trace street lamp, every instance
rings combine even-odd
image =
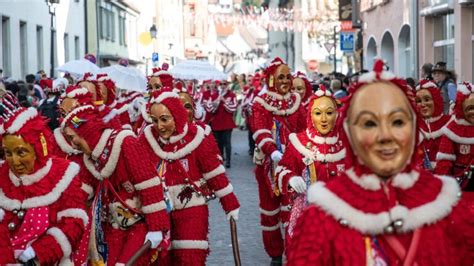
[[[51,34],[50,42],[51,47],[50,52],[50,62],[51,66],[50,73],[50,77],[53,78],[54,76],[54,33],[55,29],[54,24],[55,12],[56,4],[59,4],[60,0],[45,0],[47,5],[48,5],[49,11],[50,16],[51,14],[51,20],[50,24],[51,30],[50,28]]]

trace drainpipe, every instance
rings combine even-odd
[[[410,62],[411,68],[411,75],[415,80],[419,79],[419,44],[418,46],[419,40],[419,23],[418,14],[419,12],[418,1],[411,1],[411,8],[410,21],[411,27],[410,31],[411,47],[411,53],[412,53]]]

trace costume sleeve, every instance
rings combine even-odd
[[[83,236],[85,227],[89,222],[89,217],[86,211],[86,194],[81,188],[81,182],[79,178],[79,166],[74,163],[70,163],[64,175],[63,180],[66,180],[66,175],[74,175],[73,179],[65,191],[62,193],[60,198],[49,207],[56,209],[56,217],[50,217],[50,226],[45,234],[32,243],[32,247],[35,251],[41,265],[52,265],[61,261],[62,258],[68,258],[72,252],[76,250],[79,243]]]
[[[437,163],[435,168],[434,171],[435,174],[444,175],[448,175],[452,174],[452,171],[453,165],[456,159],[456,156],[454,151],[455,149],[454,144],[447,136],[443,135],[441,138],[439,150],[436,156]]]
[[[300,159],[301,157],[298,152],[291,143],[290,144],[284,154],[282,159],[279,163],[275,171],[275,174],[278,179],[278,186],[280,191],[285,195],[288,191],[288,183],[290,179],[294,176],[301,176],[303,169],[301,169],[303,163]]]
[[[307,128],[307,111],[305,107],[301,104],[299,109],[298,112],[299,117],[298,118],[298,122],[297,129],[291,132],[299,133]]]
[[[145,148],[142,143],[131,137],[127,137],[124,141],[122,145],[124,160],[121,162],[126,162],[129,175],[134,186],[139,195],[142,206],[141,209],[145,215],[145,219],[148,226],[148,231],[167,231],[170,227],[169,217],[166,212],[166,205],[164,201],[163,188],[160,180],[155,169],[150,160],[143,159],[143,152]]]
[[[330,217],[314,206],[310,206],[302,213],[296,224],[293,237],[288,248],[287,266],[324,265],[334,265],[331,260],[331,246],[330,239],[334,238],[335,230],[331,229],[331,225],[329,222]]]
[[[223,104],[226,111],[230,113],[234,113],[236,110],[238,105],[236,96],[234,95],[236,94],[231,93],[231,97],[228,97]]]
[[[253,138],[255,141],[255,145],[269,157],[273,152],[277,150],[276,144],[273,138],[272,133],[273,121],[271,113],[264,109],[262,105],[257,102],[253,105],[253,121],[254,131]]]
[[[240,205],[237,198],[233,192],[233,188],[226,175],[224,167],[220,159],[220,152],[214,139],[207,135],[198,148],[197,155],[198,165],[203,176],[206,181],[209,188],[218,197],[223,208],[226,213],[231,211],[240,207]]]
[[[450,215],[451,221],[449,224],[449,235],[453,237],[456,240],[452,243],[458,246],[456,249],[464,253],[460,253],[459,256],[463,258],[463,262],[459,265],[474,265],[474,197],[474,193],[467,192],[463,194],[462,198],[458,204],[453,210],[452,214]]]

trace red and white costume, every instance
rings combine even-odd
[[[137,141],[132,131],[109,128],[102,120],[93,106],[85,105],[75,109],[67,115],[61,125],[61,128],[70,127],[86,140],[92,151],[91,156],[84,154],[83,162],[88,171],[95,177],[94,189],[96,193],[93,206],[94,213],[103,205],[108,217],[107,221],[103,221],[103,233],[106,239],[100,239],[96,233],[91,241],[101,247],[104,240],[108,246],[108,254],[107,265],[113,265],[117,263],[126,263],[131,257],[143,244],[148,232],[167,232],[169,228],[169,218],[167,214],[163,194],[163,187],[152,164],[147,160],[141,160],[143,148]],[[98,230],[101,218],[95,215],[94,220],[96,226],[93,230]],[[99,251],[91,253],[92,260],[100,260]],[[144,255],[139,263],[149,263],[149,257]]]
[[[283,153],[285,148],[289,143],[289,134],[293,132],[299,132],[305,129],[306,116],[303,109],[300,106],[301,100],[298,94],[289,92],[284,95],[277,94],[274,85],[269,83],[269,79],[273,79],[273,76],[278,67],[284,63],[277,57],[267,69],[266,79],[268,90],[255,98],[253,108],[253,119],[254,133],[253,137],[256,145],[259,151],[254,154],[254,158],[257,164],[255,173],[259,189],[259,193],[261,220],[261,225],[263,237],[264,247],[269,256],[273,258],[282,256],[284,248],[283,238],[281,234],[280,215],[284,216],[289,214],[289,199],[282,199],[281,195],[277,195],[273,192],[277,187],[273,174],[274,163],[272,162],[271,155],[276,151]]]
[[[289,182],[292,177],[301,176],[308,186],[318,181],[326,182],[336,177],[341,175],[345,168],[345,161],[346,151],[342,141],[339,137],[338,129],[336,126],[328,135],[322,136],[313,125],[310,112],[308,112],[308,127],[305,131],[298,133],[291,133],[289,136],[290,143],[276,169],[275,174],[278,179],[278,186],[281,193],[291,198],[291,214],[288,220],[283,222],[287,223],[286,238],[289,241],[292,235],[296,221],[307,205],[307,200],[306,193],[297,195],[297,193],[289,190]],[[308,102],[312,105],[315,100],[322,96],[329,97],[336,103],[329,91],[318,91],[314,97]]]
[[[0,168],[0,227],[8,226],[9,232],[8,236],[16,258],[30,246],[34,250],[35,256],[41,265],[47,265],[71,263],[71,254],[75,251],[84,231],[84,227],[90,222],[85,210],[86,195],[81,189],[81,182],[78,176],[80,169],[77,164],[69,161],[51,156],[52,150],[51,140],[52,136],[44,121],[34,108],[22,108],[15,111],[2,128],[2,133],[22,136],[24,140],[34,147],[36,158],[34,173],[17,177],[5,162]]]
[[[441,138],[439,149],[436,159],[438,160],[434,173],[446,175],[451,175],[457,178],[464,190],[470,191],[474,191],[474,178],[473,174],[474,162],[474,125],[465,120],[462,105],[465,99],[467,99],[474,91],[474,86],[468,83],[458,84],[458,91],[454,110],[455,118],[443,129],[444,134]]]
[[[433,99],[434,105],[434,109],[432,117],[424,120],[420,123],[420,129],[421,133],[420,138],[419,149],[424,153],[424,165],[426,169],[433,170],[436,166],[436,156],[440,147],[441,137],[443,134],[443,127],[446,126],[453,117],[449,115],[445,115],[443,112],[443,101],[440,90],[432,81],[426,80],[422,80],[416,89],[417,91],[421,89],[427,89],[430,93]],[[427,163],[429,160],[429,166]]]
[[[217,131],[230,130],[236,127],[233,117],[234,112],[237,110],[237,99],[235,93],[228,88],[225,93],[219,96],[221,100],[218,102],[216,107],[211,110],[213,117],[210,123],[211,127],[213,131]]]
[[[204,122],[210,124],[214,118],[214,114],[216,111],[219,105],[218,99],[219,97],[219,92],[217,88],[213,88],[213,89],[209,88],[203,92],[202,99],[202,104],[206,113],[205,117]],[[211,81],[206,82],[209,83],[213,81]]]
[[[305,85],[305,89],[306,89],[304,97],[301,99],[301,103],[306,112],[307,111],[309,104],[310,99],[313,94],[312,87],[310,83],[305,74],[299,71],[294,75],[293,79],[294,78],[299,78],[303,80]]]
[[[151,99],[151,104],[162,103],[169,109],[175,120],[176,126],[176,133],[168,140],[162,139],[158,134],[154,125],[148,125],[139,139],[141,145],[146,146],[144,153],[153,163],[160,173],[161,182],[165,187],[167,201],[171,219],[171,248],[170,255],[166,261],[172,265],[204,265],[209,251],[208,237],[209,217],[207,202],[214,195],[218,198],[226,214],[238,213],[239,205],[232,186],[226,176],[224,167],[219,157],[219,151],[215,142],[211,136],[206,136],[204,129],[186,121],[187,117],[186,111],[182,105],[177,94],[172,92],[163,92]]]
[[[326,182],[318,182],[312,185],[308,191],[308,201],[311,206],[306,209],[298,221],[288,251],[288,265],[465,265],[473,265],[474,229],[473,211],[467,208],[465,200],[460,198],[460,189],[453,178],[441,176],[436,176],[427,171],[417,169],[417,154],[413,151],[410,160],[402,171],[385,181],[359,162],[352,150],[347,148],[348,160],[354,164],[339,177]],[[408,88],[403,80],[397,79],[390,73],[382,71],[383,61],[376,61],[374,71],[361,76],[358,83],[353,87],[354,91],[366,84],[378,81],[390,82],[394,84],[407,95]],[[416,108],[415,103],[407,97],[414,115]],[[342,118],[345,119],[347,109],[343,109]]]

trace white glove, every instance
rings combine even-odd
[[[36,257],[36,254],[33,248],[30,246],[21,253],[18,258],[21,262],[25,263],[30,260]]]
[[[151,248],[155,248],[160,244],[163,239],[163,235],[161,231],[151,231],[153,232],[148,232],[145,237],[145,241],[144,242],[150,241],[151,243]]]
[[[281,160],[283,155],[280,151],[277,150],[271,153],[271,157],[272,161],[275,161],[273,162],[277,163]]]
[[[294,176],[290,178],[289,182],[288,182],[291,187],[298,193],[304,193],[306,190],[306,183],[301,176]]]
[[[238,220],[239,208],[238,208],[234,210],[233,210],[228,213],[227,214],[227,220],[230,220],[232,218],[236,221]]]

